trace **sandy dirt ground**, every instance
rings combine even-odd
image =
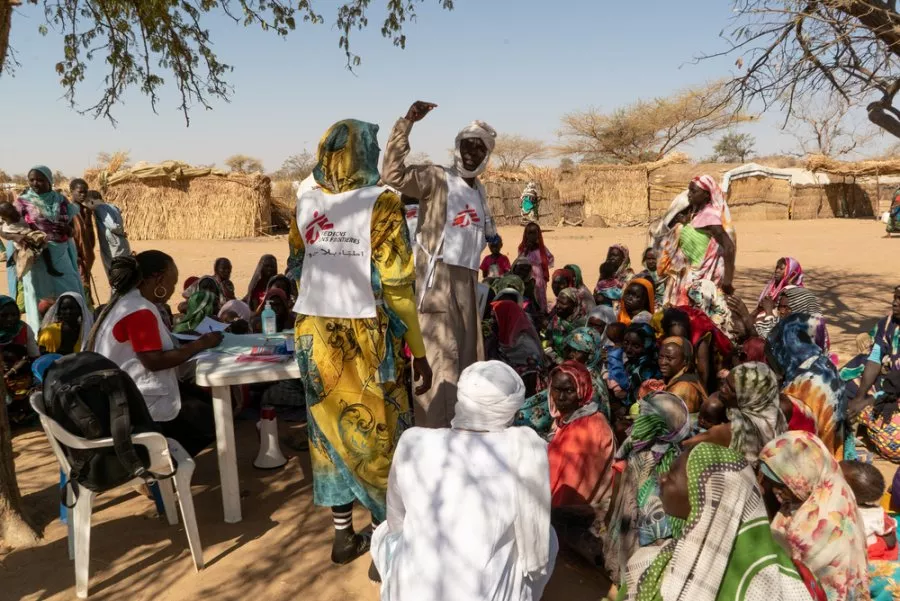
[[[224,524],[215,454],[209,449],[198,457],[193,489],[207,569],[195,574],[182,528],[169,526],[157,516],[153,503],[130,489],[100,496],[94,508],[91,553],[91,599],[184,601],[214,597],[225,601],[314,599],[318,601],[377,600],[379,590],[367,580],[367,558],[343,567],[332,566],[329,559],[331,530],[330,512],[313,506],[307,454],[283,449],[290,459],[286,468],[268,473],[251,467],[259,444],[252,421],[238,421],[236,431],[244,520],[238,524]],[[818,294],[828,317],[832,342],[844,361],[853,354],[855,335],[868,329],[889,310],[892,287],[900,283],[900,240],[883,239],[883,225],[873,221],[826,220],[790,222],[738,222],[737,292],[752,306],[778,258],[787,254],[798,259],[806,271],[808,287]],[[65,527],[58,520],[58,473],[56,464],[40,430],[19,432],[14,441],[19,482],[27,506],[45,533],[40,546],[10,553],[0,550],[0,600],[58,600],[74,598],[74,566],[67,560]],[[282,263],[287,253],[286,237],[229,241],[145,241],[133,243],[137,251],[155,248],[171,253],[179,266],[181,278],[210,272],[215,257],[228,256],[234,264],[233,280],[242,294],[260,255],[273,252]],[[544,240],[556,257],[556,266],[578,262],[591,286],[610,243],[626,243],[637,263],[646,238],[645,230],[569,228],[547,231]],[[594,601],[603,598],[608,584],[578,561],[563,554],[544,597],[547,601]],[[514,256],[522,228],[502,228],[507,254]],[[94,270],[102,300],[109,295],[99,260]],[[354,520],[360,529],[368,523],[367,513],[357,510]],[[299,427],[295,424],[280,423],[283,435]],[[6,277],[0,277],[0,288],[5,289]]]

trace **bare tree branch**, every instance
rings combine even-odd
[[[730,30],[722,34],[728,45],[725,50],[702,56],[698,60],[727,56],[735,56],[737,69],[730,83],[730,92],[741,108],[757,102],[765,109],[777,107],[785,110],[785,124],[823,91],[839,95],[845,103],[868,105],[869,120],[896,135],[900,132],[899,115],[889,109],[900,85],[900,18],[893,0],[733,0],[734,14]],[[880,99],[872,103],[872,94],[880,94]]]
[[[737,123],[752,119],[736,110],[736,102],[722,82],[715,82],[699,87],[680,91],[669,97],[637,102],[605,115],[594,107],[562,116],[562,129],[558,132],[563,141],[556,149],[558,155],[576,155],[587,161],[618,162],[631,164],[660,159],[667,153],[693,140],[722,131]]]

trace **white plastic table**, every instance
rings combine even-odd
[[[224,519],[226,523],[237,523],[242,521],[231,395],[230,386],[237,385],[268,382],[300,378],[300,371],[296,361],[292,360],[281,363],[249,362],[236,362],[236,355],[222,353],[205,354],[196,360],[196,381],[198,385],[211,388],[212,392],[216,431],[216,443],[223,501]],[[250,344],[265,344],[264,336],[248,336],[239,337],[248,340]]]

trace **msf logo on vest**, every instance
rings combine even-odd
[[[326,214],[320,214],[316,211],[313,215],[313,220],[306,226],[305,233],[305,239],[307,244],[313,244],[319,239],[321,231],[331,230],[335,227],[327,218]]]
[[[467,204],[464,209],[461,211],[454,217],[452,225],[455,227],[465,228],[474,224],[480,223],[480,218],[475,210],[473,209]]]

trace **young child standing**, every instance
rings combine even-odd
[[[508,257],[501,253],[503,242],[498,234],[495,240],[489,243],[490,254],[484,258],[480,266],[483,279],[501,277],[510,271],[511,265]]]
[[[535,285],[535,296],[540,309],[544,313],[548,312],[547,288],[550,278],[550,269],[554,264],[554,257],[544,244],[541,227],[536,223],[531,221],[524,229],[522,241],[518,248],[519,256],[527,259],[531,266]]]

